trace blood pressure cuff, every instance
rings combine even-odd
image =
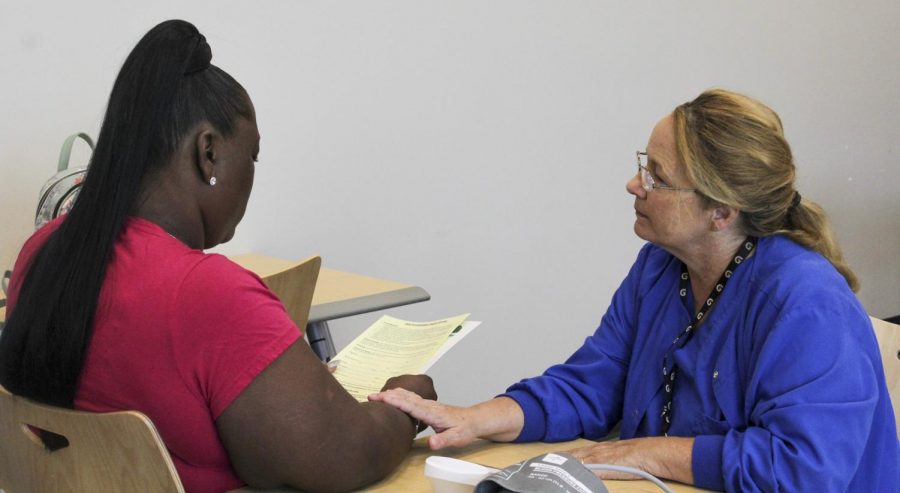
[[[508,492],[523,493],[608,493],[607,489],[595,474],[572,455],[565,453],[547,453],[507,467],[487,477],[476,485],[474,493],[504,493]]]

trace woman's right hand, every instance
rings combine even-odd
[[[462,447],[477,439],[482,438],[498,441],[512,441],[519,435],[524,425],[524,415],[521,408],[513,399],[506,397],[495,398],[470,407],[460,407],[443,404],[436,401],[426,400],[411,392],[401,389],[392,389],[368,396],[369,400],[383,402],[401,410],[418,420],[429,425],[436,431],[435,435],[429,437],[429,446],[433,450],[449,447]]]
[[[433,400],[424,399],[415,393],[401,388],[393,388],[369,396],[370,401],[384,402],[403,411],[418,420],[430,426],[435,430],[436,434],[429,437],[429,445],[432,450],[436,450],[446,447],[463,447],[479,437],[477,416],[473,416],[473,409],[446,405]]]

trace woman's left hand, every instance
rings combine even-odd
[[[631,439],[607,441],[567,451],[585,464],[610,464],[630,467],[642,470],[655,476],[674,480],[689,484],[693,483],[691,462],[693,442],[693,437],[647,437]],[[632,475],[616,472],[594,470],[595,474],[604,479],[641,479]]]
[[[425,400],[429,400],[433,401],[437,400],[437,395],[433,385],[433,380],[427,375],[422,374],[418,375],[402,375],[389,378],[380,391],[383,392],[393,389],[404,389],[415,394]]]

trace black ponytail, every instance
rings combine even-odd
[[[205,39],[192,24],[177,19],[158,24],[141,39],[126,59],[112,89],[106,113],[83,187],[73,208],[40,250],[33,257],[0,339],[0,383],[10,392],[57,406],[72,407],[91,334],[100,292],[113,248],[126,218],[132,213],[146,178],[169,160],[188,131],[201,121],[207,121],[226,137],[233,133],[237,118],[253,118],[252,107],[245,90],[224,71],[211,64],[211,50]]]

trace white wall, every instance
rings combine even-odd
[[[633,234],[633,202],[623,185],[634,172],[633,151],[644,146],[654,122],[674,107],[712,86],[724,86],[757,96],[780,112],[800,166],[799,190],[828,209],[851,263],[864,283],[859,296],[872,315],[900,314],[900,169],[897,150],[900,143],[900,4],[895,0],[718,2],[372,1],[168,2],[85,1],[65,4],[2,0],[0,16],[0,265],[10,265],[20,244],[29,233],[39,186],[54,172],[59,145],[67,134],[83,129],[96,137],[109,89],[126,54],[143,33],[160,20],[177,17],[192,20],[209,39],[216,62],[244,84],[255,101],[263,142],[254,195],[236,239],[221,252],[253,251],[296,258],[319,252],[326,266],[419,284],[431,292],[433,301],[390,311],[398,317],[426,320],[468,311],[485,324],[436,366],[433,373],[443,399],[468,404],[502,391],[507,384],[564,358],[594,329],[641,243]],[[375,318],[374,314],[333,323],[338,345],[346,343]]]

